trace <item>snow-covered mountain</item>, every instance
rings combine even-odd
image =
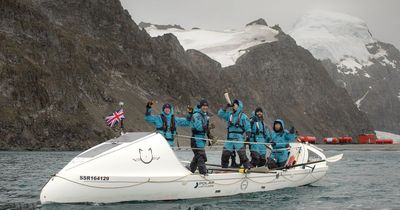
[[[190,30],[184,30],[176,28],[168,28],[166,29],[153,24],[145,27],[145,30],[153,37],[161,36],[170,33],[174,34],[185,49],[196,49],[207,55],[211,58],[217,61],[224,67],[234,65],[237,59],[246,52],[248,48],[262,43],[273,42],[277,40],[275,37],[279,32],[274,29],[269,27],[265,24],[256,24],[259,22],[254,22],[253,24],[249,24],[242,30],[213,31],[195,28]]]
[[[310,51],[316,58],[321,60],[328,59],[337,65],[339,71],[345,74],[356,74],[364,67],[373,65],[375,60],[379,60],[379,63],[385,66],[389,65],[396,69],[398,64],[396,60],[389,59],[387,52],[382,47],[378,46],[378,50],[371,52],[369,51],[374,47],[377,40],[373,38],[371,33],[368,28],[367,24],[361,19],[344,14],[321,11],[315,11],[301,18],[295,25],[290,34],[296,41],[299,45],[304,47]],[[369,74],[363,74],[363,76],[369,77]]]
[[[396,133],[400,133],[400,100],[399,96],[400,88],[400,52],[393,45],[381,42],[373,37],[365,21],[359,18],[344,14],[322,11],[315,11],[300,18],[294,26],[290,34],[295,39],[297,44],[309,50],[315,58],[322,60],[326,68],[331,76],[339,86],[346,88],[355,103],[359,109],[367,113],[371,121],[378,130],[388,131]]]

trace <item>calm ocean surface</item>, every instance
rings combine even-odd
[[[388,145],[382,146],[368,145],[358,148],[356,144],[350,147],[342,146],[324,146],[327,157],[344,152],[344,157],[341,161],[329,164],[330,168],[326,176],[321,180],[311,185],[268,192],[245,194],[229,197],[156,202],[133,202],[113,204],[96,204],[62,205],[58,204],[40,205],[39,196],[41,188],[52,174],[56,173],[74,157],[80,152],[0,152],[0,209],[134,209],[250,209],[387,209],[400,209],[400,145]],[[208,154],[210,163],[218,163],[220,152],[210,150]],[[185,160],[190,160],[192,156],[191,151],[178,151],[178,156]]]

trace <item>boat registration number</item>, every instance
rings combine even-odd
[[[109,177],[107,176],[80,176],[80,180],[89,181],[109,181]]]

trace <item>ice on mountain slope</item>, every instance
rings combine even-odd
[[[248,25],[241,31],[232,30],[219,32],[215,31],[199,29],[186,30],[174,29],[161,30],[151,26],[144,29],[153,37],[160,36],[164,34],[171,33],[176,36],[185,50],[190,49],[196,49],[207,55],[211,58],[219,62],[224,67],[234,65],[237,59],[246,52],[247,49],[256,45],[269,42],[273,42],[277,40],[275,37],[279,32],[265,25]]]
[[[387,59],[388,54],[387,54],[386,50],[382,49],[382,48],[379,44],[378,47],[379,48],[375,54],[372,54],[371,58],[378,60],[380,60],[379,63],[384,66],[389,65],[390,65],[394,68],[396,68],[395,61],[391,61]],[[367,48],[372,49],[369,47],[374,47],[370,45],[367,45]]]
[[[355,102],[356,105],[359,110],[360,110],[360,107],[362,102],[368,94],[369,93],[369,89],[362,97]]]
[[[378,43],[372,36],[364,20],[344,14],[322,11],[314,11],[300,19],[289,34],[295,39],[297,43],[310,51],[316,58],[321,60],[328,59],[337,65],[339,72],[345,74],[357,74],[359,69],[373,64],[372,59],[380,60],[381,65],[390,65],[394,68],[396,68],[395,64],[387,58],[387,53],[384,49],[380,48],[378,52],[374,54],[367,49]]]
[[[398,95],[398,96],[400,102],[400,89]]]

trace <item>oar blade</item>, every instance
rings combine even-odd
[[[326,158],[326,161],[329,162],[336,162],[342,159],[343,158],[343,154],[339,154],[339,155],[332,156],[328,158]]]

